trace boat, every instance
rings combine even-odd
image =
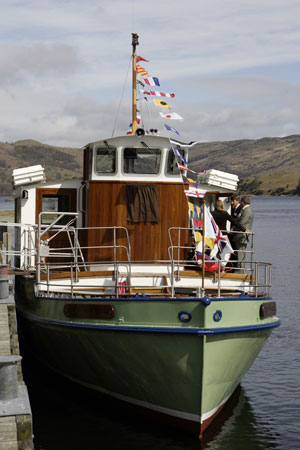
[[[79,179],[52,182],[45,179],[44,168],[40,165],[13,170],[16,233],[15,246],[19,249],[15,261],[15,296],[18,318],[27,346],[35,356],[54,371],[71,381],[127,404],[156,419],[197,434],[200,438],[228,401],[263,347],[272,330],[281,324],[276,315],[276,305],[271,296],[271,265],[255,260],[253,244],[249,245],[247,265],[241,271],[228,269],[229,261],[219,252],[212,256],[207,230],[216,199],[223,199],[226,209],[230,211],[230,198],[237,188],[238,176],[215,170],[195,174],[188,166],[188,152],[196,143],[185,143],[139,127],[136,112],[136,49],[139,35],[132,33],[133,83],[132,133],[88,143],[83,150],[83,177]],[[200,258],[195,260],[195,244]],[[228,241],[220,229],[218,235]],[[253,241],[253,233],[249,233],[249,242]],[[213,243],[213,250],[217,244],[217,236]]]

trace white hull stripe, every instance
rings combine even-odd
[[[63,376],[68,378],[73,382],[78,383],[90,389],[98,391],[102,393],[118,399],[125,402],[148,409],[161,413],[180,418],[188,421],[195,422],[200,424],[200,415],[193,414],[175,410],[163,407],[143,401],[131,398],[111,391],[88,383],[80,382],[75,378],[68,376],[63,372],[57,371]]]
[[[219,405],[210,411],[206,413],[201,416],[201,423],[202,423],[207,420],[217,412],[219,408],[225,404],[229,399],[231,395],[230,395],[224,399]]]
[[[222,405],[225,404],[230,397],[230,395],[226,398],[216,407],[212,410],[206,413],[200,418],[200,415],[188,413],[167,408],[163,407],[150,403],[128,397],[108,390],[88,383],[79,383],[83,385],[88,388],[93,389],[122,401],[138,406],[146,408],[157,412],[189,421],[198,423],[202,423],[206,420],[213,416]],[[78,380],[72,377],[68,377],[71,381],[78,383]],[[66,376],[63,372],[62,376]]]

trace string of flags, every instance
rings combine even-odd
[[[199,176],[206,173],[205,170],[197,172],[189,168],[184,151],[176,141],[172,142],[171,136],[170,139],[176,163],[181,175],[183,183],[189,187],[185,192],[189,211],[190,211],[194,238],[196,243],[196,249],[201,260],[200,244],[203,239],[199,229],[203,229],[203,219],[205,216],[205,234],[204,239],[206,246],[212,250],[211,255],[218,253],[220,259],[225,259],[225,254],[229,254],[233,251],[228,240],[227,236],[223,236],[219,228],[215,222],[209,210],[205,204],[205,211],[198,205],[194,202],[198,199],[203,199],[207,191],[198,186],[198,182]],[[176,94],[155,89],[160,86],[159,78],[150,76],[146,69],[138,64],[136,64],[136,69],[137,73],[143,80],[137,80],[137,84],[139,88],[139,92],[147,102],[147,96],[162,97],[153,99],[154,105],[160,108],[168,109],[168,112],[159,112],[160,117],[165,120],[178,121],[184,120],[177,112],[171,112],[172,108],[163,98],[174,99]],[[164,123],[164,128],[169,132],[174,133],[179,136],[179,131],[168,123]],[[140,56],[136,56],[136,63],[142,61],[150,62]],[[153,91],[148,87],[154,87]],[[205,259],[209,259],[205,254]],[[206,269],[207,263],[204,264]],[[191,142],[190,146],[194,145]]]
[[[165,114],[161,112],[159,112],[160,116],[163,118],[165,118],[175,120],[183,120],[183,119],[179,114],[175,113],[171,113]]]
[[[137,80],[137,85],[139,89],[139,93],[144,96],[149,96],[166,98],[173,99],[175,98],[175,94],[172,92],[167,92],[154,89],[152,90],[148,87],[153,87],[155,88],[160,87],[160,81],[158,77],[154,76],[150,76],[147,70],[138,63],[142,61],[147,62],[150,61],[140,56],[136,56],[136,69],[137,75],[142,78]],[[179,114],[175,112],[165,113],[159,112],[159,114],[162,119],[175,120],[184,120]],[[157,98],[153,99],[154,105],[158,107],[170,110],[172,109],[171,105],[164,100]],[[180,135],[179,131],[173,127],[164,122],[164,128],[169,132],[177,134],[175,135]],[[147,100],[147,97],[142,97],[146,100]]]
[[[138,74],[145,76],[147,76],[148,78],[149,75],[147,71],[141,66],[137,64],[136,66],[136,70]]]
[[[175,94],[171,93],[172,94],[168,93],[164,93],[157,91],[149,91],[141,90],[141,94],[142,93],[146,95],[151,95],[155,96],[164,97],[174,98],[175,96]]]

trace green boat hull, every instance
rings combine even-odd
[[[272,302],[270,298],[215,299],[211,301],[192,298],[160,299],[138,298],[134,299],[83,300],[35,298],[32,279],[18,276],[16,294],[16,304],[25,329],[27,342],[38,358],[60,374],[80,384],[118,399],[165,417],[201,435],[230,397],[257,356],[273,328],[280,324],[276,316],[261,318],[261,305]],[[113,318],[96,317],[67,317],[70,306],[75,311],[85,311],[89,307],[96,312],[95,305],[113,310]]]

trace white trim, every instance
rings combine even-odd
[[[216,413],[218,409],[228,401],[232,394],[231,394],[223,400],[218,406],[211,410],[201,416],[201,423],[208,419]]]
[[[102,393],[134,405],[142,407],[161,413],[169,415],[175,417],[187,420],[188,421],[195,422],[200,424],[200,415],[188,413],[167,408],[163,407],[150,403],[128,397],[124,395],[113,392],[108,390],[88,383],[80,382],[76,379],[72,377],[66,375],[65,373],[58,371],[62,376],[66,377],[72,381],[80,384],[88,388],[98,391]]]

